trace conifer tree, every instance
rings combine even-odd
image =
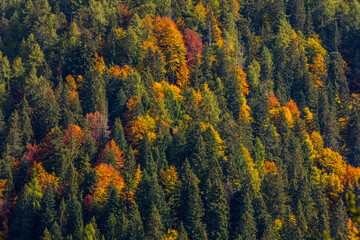
[[[112,213],[111,213],[106,222],[104,233],[105,239],[116,239],[117,234],[116,230],[117,222],[114,214]]]
[[[92,67],[86,74],[84,78],[85,80],[82,89],[80,93],[80,99],[82,100],[84,113],[94,113],[97,111],[101,113],[105,113],[106,103],[105,85],[103,77],[98,69]]]
[[[137,195],[139,210],[141,214],[144,224],[145,229],[148,229],[147,223],[148,223],[151,216],[153,204],[156,207],[161,217],[161,221],[164,226],[168,228],[170,227],[170,213],[167,205],[165,199],[164,191],[159,184],[157,178],[157,174],[155,173],[152,175],[148,174],[144,169],[141,182],[139,184],[139,189],[136,194]]]
[[[33,137],[33,132],[31,122],[29,116],[30,109],[27,101],[26,98],[24,98],[22,103],[22,107],[20,112],[19,117],[21,127],[22,137],[22,144],[25,146],[32,141]]]
[[[56,215],[55,204],[55,200],[53,191],[50,185],[51,184],[48,184],[40,202],[40,207],[39,216],[41,224],[38,226],[40,227],[39,232],[40,233],[42,232],[44,228],[47,229],[51,229],[54,223]]]
[[[63,140],[63,135],[59,127],[55,127],[52,132],[49,138],[49,142],[47,146],[48,150],[48,152],[45,156],[46,160],[45,166],[48,171],[57,173],[56,174],[56,175],[62,177],[67,166],[68,162],[67,157],[67,153]]]
[[[294,0],[290,2],[291,14],[290,21],[294,29],[298,31],[299,30],[303,31],[304,30],[304,26],[306,19],[306,13],[305,9],[304,2],[303,0]]]
[[[191,171],[190,165],[188,161],[185,161],[183,168],[182,180],[181,201],[181,207],[180,218],[183,222],[190,239],[207,239],[206,229],[206,225],[203,223],[204,211],[203,203],[201,199],[199,190],[198,185],[198,180],[195,174]]]
[[[162,224],[160,215],[155,205],[153,205],[152,208],[150,216],[148,220],[146,231],[146,238],[148,239],[159,240],[163,239],[164,235],[164,228]]]
[[[12,239],[28,239],[30,240],[35,239],[34,231],[35,227],[35,220],[36,208],[35,210],[30,194],[29,189],[25,184],[25,186],[19,195],[15,206],[14,207],[14,216],[11,221],[10,226],[10,235]]]
[[[179,231],[178,240],[187,240],[189,239],[186,231],[182,222],[180,224]]]
[[[206,223],[208,236],[209,239],[228,239],[228,232],[229,208],[225,198],[224,189],[222,184],[219,178],[215,172],[207,181],[205,189],[206,189],[204,205],[205,207],[205,217],[204,219]]]
[[[273,228],[271,215],[268,212],[265,203],[261,194],[260,194],[256,196],[255,197],[253,201],[252,200],[254,211],[254,218],[256,223],[257,235],[257,239],[274,239],[275,237],[275,233]]]
[[[72,195],[69,200],[68,204],[67,205],[67,212],[69,217],[68,220],[66,230],[67,233],[72,235],[74,240],[81,240],[84,228],[83,225],[83,217],[81,205],[80,203],[75,196],[76,195]]]
[[[145,235],[144,230],[143,223],[140,216],[140,211],[139,213],[138,207],[136,203],[134,203],[131,207],[129,215],[129,221],[127,226],[128,226],[126,233],[126,238],[124,239],[135,240],[143,240]]]
[[[15,158],[16,157],[20,157],[22,154],[24,146],[22,140],[23,134],[21,131],[21,123],[19,117],[18,111],[16,110],[15,110],[10,117],[9,122],[9,127],[10,125],[7,141],[9,149],[9,155]]]
[[[332,237],[336,239],[336,238],[343,239],[347,239],[348,230],[347,228],[347,224],[348,218],[346,214],[346,210],[343,201],[340,199],[338,204],[337,205],[336,210],[333,217],[330,219],[331,233]]]
[[[60,227],[57,223],[56,220],[50,230],[51,235],[52,239],[53,240],[63,240],[62,233]]]
[[[243,239],[255,240],[257,232],[255,219],[254,218],[254,211],[249,194],[247,192],[244,200],[243,211],[241,215],[240,221],[237,224],[234,234],[235,234],[235,238],[241,237]]]
[[[360,116],[357,111],[358,110],[356,110],[352,112],[350,120],[348,126],[347,125],[346,143],[349,148],[348,157],[349,163],[350,163],[354,166],[360,166],[360,138],[359,134],[356,133],[360,130]]]

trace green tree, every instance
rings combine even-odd
[[[85,113],[93,113],[97,111],[101,113],[105,113],[106,106],[106,102],[105,83],[103,77],[98,69],[92,67],[86,72],[85,79],[82,89],[80,93],[80,98],[82,101],[82,106]]]
[[[200,196],[200,192],[198,186],[198,180],[196,176],[191,169],[188,161],[186,161],[183,166],[182,183],[181,196],[180,216],[180,220],[183,221],[186,230],[188,234],[190,239],[207,239],[206,229],[206,225],[203,223],[204,211],[203,203]]]
[[[52,240],[63,240],[61,229],[59,225],[58,225],[56,221],[55,221],[53,225],[50,230],[51,236],[52,236]]]
[[[146,232],[146,238],[149,239],[155,240],[159,240],[163,239],[164,235],[164,228],[162,224],[161,218],[159,212],[156,207],[157,206],[153,205],[152,208],[150,216],[148,220]]]
[[[207,181],[205,189],[206,189],[204,205],[205,207],[205,216],[204,221],[206,222],[208,237],[210,239],[228,239],[228,231],[229,225],[228,227],[229,217],[229,209],[228,204],[225,198],[225,194],[223,185],[216,173],[212,173]]]
[[[56,215],[54,193],[50,184],[48,184],[40,202],[40,207],[39,216],[41,224],[39,226],[39,233],[43,232],[46,229],[51,229],[54,223]]]
[[[24,146],[25,146],[33,140],[33,132],[31,122],[29,115],[30,111],[28,103],[26,99],[27,98],[24,98],[22,104],[21,110],[19,114],[19,118],[21,127],[22,137],[22,142]]]

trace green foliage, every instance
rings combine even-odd
[[[360,5],[356,0],[321,0],[315,1],[293,0],[251,0],[247,1],[227,0],[123,0],[106,1],[102,0],[2,0],[0,6],[0,239],[94,239],[140,240],[151,239],[309,239],[352,238],[342,200],[346,191],[359,193],[360,163],[359,87]],[[357,222],[356,200],[351,196],[352,221]],[[102,166],[109,170],[96,172]]]

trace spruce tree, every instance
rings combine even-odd
[[[9,151],[10,156],[15,157],[13,158],[19,157],[21,156],[24,148],[23,141],[23,134],[21,130],[21,124],[18,112],[16,109],[11,115],[9,121],[9,130],[7,139],[7,143],[9,148],[10,153]]]
[[[128,219],[129,219],[128,226],[126,233],[126,238],[124,239],[135,240],[143,240],[145,235],[144,230],[143,223],[141,219],[140,212],[139,213],[138,207],[136,203],[133,203],[131,207]]]
[[[74,240],[81,240],[82,238],[82,234],[84,229],[83,224],[83,219],[82,208],[80,203],[75,196],[76,195],[72,195],[69,200],[67,205],[67,209],[68,219],[66,229],[67,234],[71,234],[72,235]]]
[[[275,233],[273,227],[271,215],[268,213],[267,208],[263,199],[262,195],[259,192],[259,194],[255,196],[254,200],[252,201],[254,210],[254,216],[256,224],[257,234],[257,239],[274,239],[275,237]]]
[[[179,235],[178,236],[178,240],[187,240],[189,239],[186,231],[182,222],[181,221],[180,226],[178,231]]]
[[[30,111],[28,103],[26,99],[27,98],[24,98],[22,103],[22,107],[19,116],[20,121],[22,136],[22,144],[25,146],[33,140],[33,132],[31,122],[29,116]]]
[[[117,236],[116,228],[117,226],[117,221],[114,214],[112,213],[111,213],[106,222],[105,229],[104,228],[104,233],[105,239],[118,239],[116,238]]]
[[[198,180],[196,176],[191,169],[188,161],[186,161],[183,167],[182,182],[181,197],[181,201],[180,220],[183,221],[186,230],[188,234],[190,239],[207,239],[206,229],[206,225],[203,223],[204,211],[203,203],[201,199],[199,190],[198,185]]]
[[[157,178],[157,174],[149,175],[146,170],[144,170],[141,182],[139,184],[139,189],[136,194],[138,201],[139,210],[141,214],[142,220],[143,220],[145,229],[149,228],[147,225],[151,216],[152,206],[155,205],[160,215],[162,224],[167,228],[171,227],[170,226],[170,212],[166,203],[165,198],[164,192],[162,188],[159,184]]]
[[[162,224],[161,218],[159,212],[156,207],[157,206],[153,205],[152,208],[150,216],[147,223],[146,232],[146,237],[147,239],[160,240],[164,238],[164,228]]]
[[[46,229],[51,229],[54,223],[56,215],[54,193],[50,184],[48,184],[44,193],[41,200],[40,204],[39,219],[40,217],[39,233],[43,232],[45,228]]]
[[[257,231],[256,224],[254,217],[254,211],[249,194],[247,193],[246,193],[243,205],[243,211],[241,215],[240,221],[237,224],[236,229],[234,233],[235,234],[235,238],[241,237],[243,239],[255,240],[256,238]]]
[[[82,90],[80,93],[80,99],[82,100],[84,113],[94,113],[97,111],[103,114],[105,111],[106,104],[105,85],[104,80],[99,70],[93,67],[85,74],[85,81],[83,85]]]
[[[346,210],[343,201],[340,199],[336,207],[336,209],[333,216],[330,220],[331,232],[331,236],[335,239],[347,239],[348,232],[347,225],[348,217],[346,214]]]
[[[228,204],[225,198],[225,195],[223,185],[220,179],[215,173],[207,180],[205,189],[206,189],[204,205],[205,207],[205,217],[204,219],[206,223],[208,236],[209,239],[228,239],[228,233],[229,209]]]
[[[60,226],[58,225],[56,221],[55,221],[53,225],[50,230],[51,235],[52,239],[53,240],[63,240],[63,238]]]

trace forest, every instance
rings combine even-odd
[[[354,240],[360,238],[360,210],[356,212],[355,206],[360,206],[360,70],[360,0],[18,0],[0,0],[0,239],[29,240],[308,240]]]

